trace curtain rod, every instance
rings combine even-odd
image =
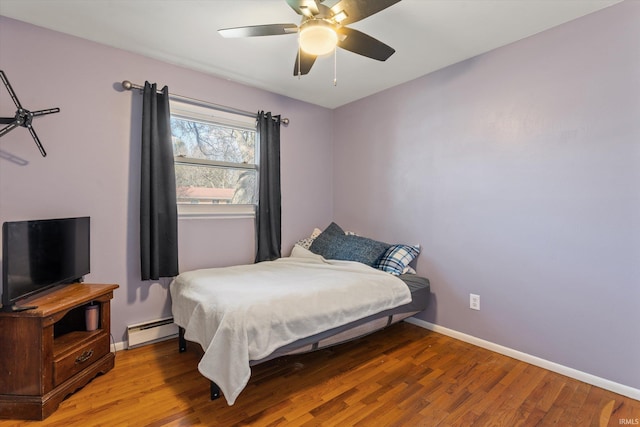
[[[229,107],[208,102],[196,99],[169,93],[170,98],[196,105],[214,108],[221,111],[237,114],[249,117],[255,117],[257,113],[254,113]],[[129,90],[136,89],[141,91],[145,90],[143,86],[133,83],[125,79],[121,84],[125,90]],[[289,124],[289,118],[282,118],[280,121],[285,127]],[[158,93],[162,93],[159,89]]]

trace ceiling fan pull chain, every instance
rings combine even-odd
[[[334,78],[333,83],[334,87],[337,86],[337,48],[338,47],[334,48]]]
[[[298,33],[298,52],[297,59],[298,77],[299,81],[301,77],[301,55],[302,53],[300,39],[300,33]]]

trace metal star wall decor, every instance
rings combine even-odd
[[[34,118],[45,115],[59,112],[60,108],[54,108],[42,110],[32,111],[24,109],[19,101],[4,72],[5,71],[0,70],[0,77],[10,96],[16,106],[17,110],[13,117],[0,117],[0,125],[5,124],[7,125],[0,130],[0,137],[4,136],[12,130],[19,126],[27,128],[32,136],[43,157],[46,157],[46,152],[33,127],[32,122]]]

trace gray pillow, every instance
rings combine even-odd
[[[341,228],[333,223],[316,238],[310,248],[311,251],[322,256],[327,259],[354,261],[360,262],[370,266],[374,266],[378,260],[382,257],[391,245],[386,243],[363,237],[354,235],[345,235]]]
[[[346,234],[344,230],[334,222],[332,222],[326,229],[322,231],[322,235],[323,234],[331,236],[340,235],[344,235]]]

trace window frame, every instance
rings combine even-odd
[[[255,193],[255,204],[213,204],[198,203],[194,204],[182,203],[176,203],[179,219],[192,218],[205,218],[209,217],[222,218],[255,218],[259,196],[258,174],[259,168],[259,149],[256,118],[248,113],[241,112],[196,100],[171,97],[169,101],[171,118],[200,122],[250,131],[254,133],[254,163],[239,163],[215,160],[192,158],[174,154],[174,168],[179,165],[186,166],[201,166],[219,168],[227,168],[235,170],[254,170],[256,174]]]

